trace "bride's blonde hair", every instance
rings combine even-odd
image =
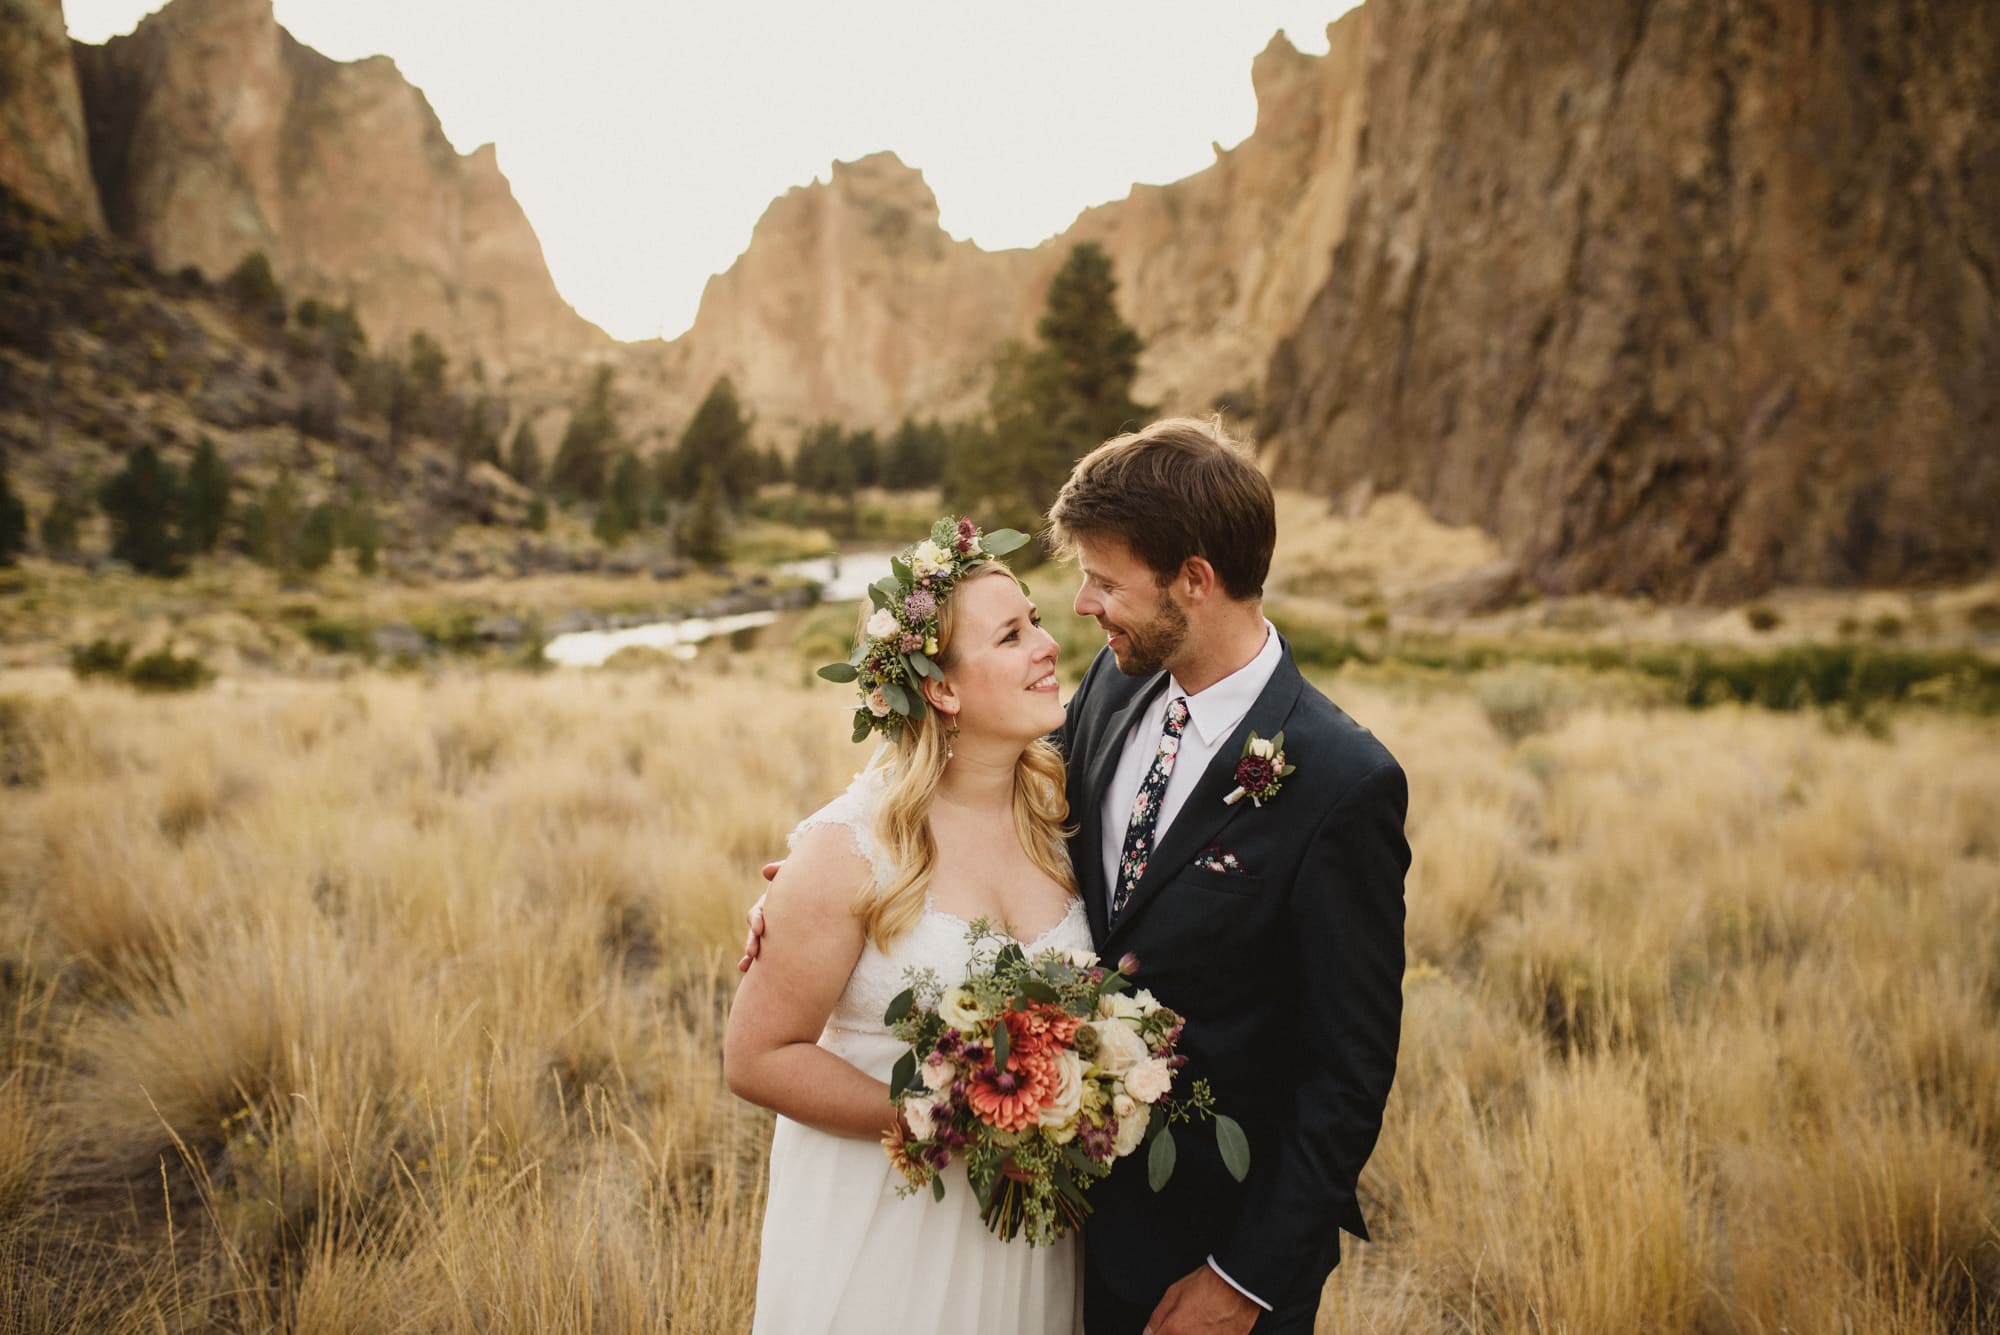
[[[876,834],[895,872],[888,878],[871,881],[858,895],[853,908],[873,943],[884,949],[922,917],[938,853],[928,820],[935,792],[946,768],[945,718],[935,709],[926,707],[919,719],[907,719],[874,763],[887,769],[887,790],[877,813]],[[1048,741],[1038,738],[1027,746],[1016,765],[1012,802],[1014,821],[1022,845],[1038,868],[1073,895],[1078,891],[1066,844],[1068,810],[1062,757]],[[939,666],[948,670],[952,664],[955,598],[946,596],[938,612]],[[993,560],[968,568],[954,584],[954,591],[974,578],[1013,574],[1003,562]]]

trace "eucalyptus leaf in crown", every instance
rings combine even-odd
[[[906,547],[891,562],[891,573],[868,588],[873,609],[860,641],[848,660],[819,668],[818,676],[837,683],[856,683],[863,700],[854,715],[853,741],[862,742],[874,731],[893,739],[905,720],[920,719],[926,707],[919,683],[924,676],[943,681],[942,671],[933,660],[939,652],[938,617],[944,599],[968,569],[1011,553],[1027,543],[1027,535],[1009,528],[983,534],[970,519],[947,515],[936,522],[927,538]]]

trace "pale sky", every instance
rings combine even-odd
[[[1302,51],[1324,53],[1324,27],[1356,0],[711,0],[276,0],[277,19],[304,43],[341,60],[386,53],[426,95],[461,153],[490,142],[543,246],[558,289],[581,313],[621,339],[678,335],[693,319],[704,282],[739,256],[765,206],[788,188],[826,177],[830,164],[888,148],[926,174],[948,232],[990,249],[1032,245],[1064,229],[1082,209],[1124,195],[1134,182],[1168,182],[1211,163],[1213,141],[1232,147],[1254,128],[1251,59],[1280,27]],[[94,43],[131,30],[159,0],[64,0],[71,35]]]

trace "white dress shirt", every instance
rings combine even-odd
[[[1281,640],[1267,619],[1265,641],[1257,654],[1244,666],[1198,693],[1189,693],[1170,675],[1167,689],[1132,724],[1102,800],[1103,854],[1107,895],[1116,895],[1123,846],[1133,805],[1157,755],[1172,700],[1185,698],[1190,718],[1181,735],[1173,769],[1162,797],[1155,827],[1154,848],[1186,801],[1189,793],[1250,710],[1276,671],[1282,656]],[[1264,1311],[1272,1310],[1271,1304],[1241,1286],[1209,1256],[1208,1265],[1233,1288]]]
[[[1282,644],[1274,628],[1265,621],[1266,638],[1258,653],[1242,668],[1192,695],[1170,676],[1167,689],[1133,723],[1122,744],[1122,752],[1101,800],[1102,846],[1107,894],[1114,895],[1119,882],[1119,865],[1132,807],[1157,755],[1171,700],[1185,697],[1191,717],[1181,736],[1175,765],[1161,799],[1154,840],[1155,847],[1184,804],[1193,787],[1244,718],[1273,675],[1281,659]]]

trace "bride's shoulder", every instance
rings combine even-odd
[[[839,823],[803,824],[793,835],[790,851],[770,889],[775,898],[820,900],[846,906],[872,877],[872,868],[851,830]]]
[[[787,839],[795,859],[810,843],[817,847],[838,848],[858,857],[862,872],[879,874],[883,868],[883,853],[875,833],[876,817],[887,786],[885,774],[879,766],[871,766],[856,775],[845,791],[797,824]]]

